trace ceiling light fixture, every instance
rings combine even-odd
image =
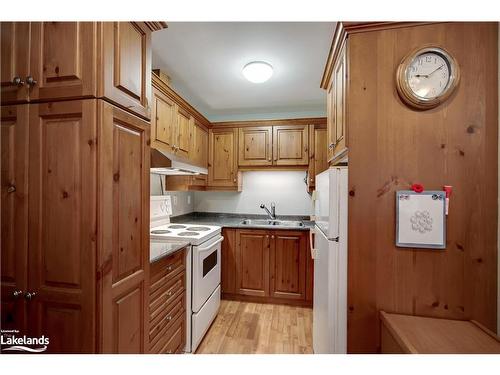
[[[243,67],[242,72],[245,78],[249,81],[255,83],[262,83],[270,79],[273,74],[273,67],[269,64],[265,62],[261,61],[255,61],[247,64]]]

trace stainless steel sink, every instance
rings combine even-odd
[[[303,227],[304,223],[300,221],[282,220],[257,219],[246,219],[241,222],[242,225],[255,226],[259,226],[288,227]]]

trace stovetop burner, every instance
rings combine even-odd
[[[203,231],[209,231],[210,229],[211,228],[200,226],[191,226],[193,227],[189,227],[185,230],[192,231],[198,231],[196,232]]]
[[[173,225],[169,225],[168,228],[175,229],[183,229],[187,227],[185,225],[175,224]]]
[[[177,233],[177,235],[182,236],[196,236],[200,234],[198,232],[188,231],[184,231],[186,232],[181,232]]]
[[[164,234],[171,233],[171,231],[169,230],[153,230],[149,233],[154,234]]]

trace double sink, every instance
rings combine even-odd
[[[249,226],[276,227],[297,228],[304,228],[304,223],[300,221],[284,220],[261,219],[245,219],[239,224]]]

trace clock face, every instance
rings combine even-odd
[[[431,52],[427,52],[417,55],[411,62],[407,70],[406,77],[409,87],[413,94],[423,99],[433,99],[442,95],[448,87],[450,82],[450,64],[444,55],[433,51]]]

